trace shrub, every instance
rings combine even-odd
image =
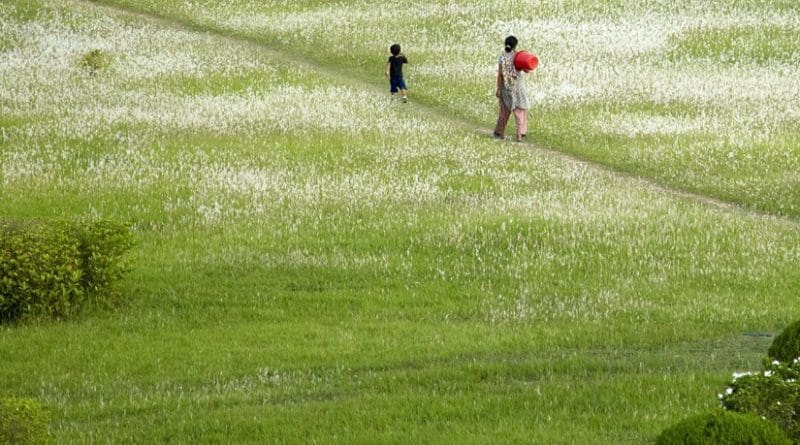
[[[715,411],[690,417],[664,430],[656,440],[656,445],[792,445],[791,440],[773,423],[753,415],[742,414],[721,410]]]
[[[768,351],[768,356],[773,359],[783,362],[791,362],[800,356],[800,319],[785,328],[773,341]]]
[[[0,321],[30,317],[67,317],[86,305],[110,302],[115,296],[113,285],[124,273],[123,255],[131,246],[131,235],[124,226],[106,221],[90,221],[78,220],[46,222],[39,221],[17,222],[0,222]]]
[[[775,360],[764,364],[764,372],[735,375],[734,379],[724,394],[720,395],[722,406],[726,409],[743,413],[751,413],[768,419],[775,423],[791,438],[796,441],[800,441],[800,426],[797,421],[800,414],[800,360],[796,359],[790,363],[786,363]]]
[[[73,228],[73,234],[79,241],[79,250],[83,274],[81,283],[89,298],[94,299],[93,303],[103,303],[105,296],[114,294],[113,284],[123,277],[126,267],[123,258],[132,245],[132,238],[128,229],[123,225],[107,221],[93,221]]]
[[[34,400],[21,398],[0,398],[0,444],[41,444],[49,442],[47,435],[48,416],[46,410]]]
[[[81,60],[81,66],[88,70],[90,75],[94,75],[98,71],[110,65],[111,61],[111,57],[104,51],[98,49],[94,49],[84,54]]]

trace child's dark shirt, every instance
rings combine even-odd
[[[393,55],[389,57],[388,62],[390,65],[390,77],[395,78],[403,78],[402,68],[402,64],[408,63],[406,56],[401,54],[396,56]]]

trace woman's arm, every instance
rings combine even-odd
[[[502,66],[498,65],[497,84],[496,92],[496,96],[499,97],[501,96],[501,90],[503,86],[503,81]]]

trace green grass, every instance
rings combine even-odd
[[[675,39],[673,53],[676,62],[688,58],[709,59],[717,62],[732,63],[750,63],[761,64],[776,62],[791,64],[794,60],[795,55],[800,49],[800,40],[796,35],[795,30],[789,27],[769,26],[744,26],[738,27],[696,30],[688,32],[684,35]]]
[[[10,0],[4,3],[3,8],[0,12],[2,12],[4,17],[7,16],[14,19],[12,20],[23,22],[34,21],[36,18],[43,5],[40,0]]]
[[[613,105],[599,104],[572,109],[569,114],[538,117],[532,136],[546,146],[564,149],[581,157],[635,175],[652,178],[662,184],[710,196],[772,214],[793,214],[793,209],[800,205],[798,194],[782,185],[796,177],[791,166],[792,153],[795,149],[796,131],[792,124],[773,130],[768,141],[757,142],[747,147],[735,147],[729,141],[735,141],[735,137],[721,136],[712,132],[689,132],[681,134],[611,134],[598,131],[591,123],[597,119],[612,121],[622,119],[626,114],[665,119],[688,119],[701,113],[713,113],[713,110],[688,109],[681,104],[656,104],[642,102],[633,104]],[[567,133],[561,130],[568,126],[575,130]],[[758,200],[752,200],[755,195],[761,196]]]
[[[208,21],[242,13],[279,14],[270,4],[228,6],[151,1],[121,3],[187,21],[202,32],[163,28],[164,24],[75,3],[37,4],[35,15],[4,9],[13,48],[26,57],[0,81],[0,214],[10,218],[97,216],[130,222],[137,240],[119,306],[109,310],[91,310],[74,320],[0,326],[0,394],[34,398],[53,411],[50,434],[57,443],[455,443],[641,444],[652,441],[663,428],[686,416],[714,407],[732,372],[757,368],[774,334],[798,315],[800,228],[792,217],[799,203],[790,170],[796,132],[789,124],[763,141],[733,150],[713,126],[684,134],[604,131],[606,122],[690,122],[721,110],[723,120],[736,117],[732,109],[687,98],[663,102],[636,97],[543,105],[530,124],[534,141],[605,165],[601,168],[528,145],[498,143],[474,129],[489,122],[495,103],[477,96],[486,80],[411,73],[417,79],[411,105],[388,104],[381,77],[384,45],[377,36],[362,46],[359,17],[348,23],[350,52],[329,56],[344,31],[332,28],[328,41],[314,40],[321,30],[311,22],[312,45],[302,38],[282,47],[280,32],[227,28]],[[545,17],[576,20],[625,17],[621,2],[564,2]],[[435,14],[405,31],[422,41],[427,30],[437,35],[475,30],[470,14],[460,13],[445,23]],[[90,77],[73,61],[100,46],[114,63]],[[771,212],[772,216],[682,196],[679,190],[691,190]],[[43,41],[65,41],[57,58],[37,45]],[[303,2],[288,7],[312,13],[331,4]],[[27,16],[56,38],[40,39]],[[343,2],[331,11],[346,14],[356,4]],[[435,61],[434,48],[414,60]],[[664,190],[637,176],[679,189]],[[501,1],[483,11],[499,15]],[[372,75],[357,67],[376,65]]]

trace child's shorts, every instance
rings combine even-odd
[[[390,80],[390,92],[392,93],[396,93],[400,90],[406,90],[407,88],[403,78],[401,77],[392,77]]]

